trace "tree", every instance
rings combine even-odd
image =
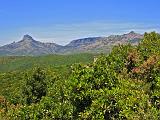
[[[110,69],[110,65],[107,63],[106,58],[105,56],[100,56],[96,61],[91,64],[85,65],[79,64],[74,66],[72,70],[72,74],[69,80],[71,82],[69,83],[71,90],[71,102],[74,107],[73,113],[74,119],[77,119],[80,115],[81,119],[86,118],[81,114],[86,113],[86,112],[92,105],[96,101],[98,94],[96,93],[101,93],[104,89],[108,90],[112,90],[118,83],[117,75],[116,74],[114,70]],[[100,113],[103,117],[103,112],[99,113],[96,113],[100,115]],[[90,119],[88,116],[87,119]]]
[[[44,96],[45,96],[47,92],[46,77],[45,72],[39,68],[37,68],[32,72],[34,73],[30,76],[26,75],[26,83],[23,89],[23,94],[25,98],[27,104],[36,103],[40,101],[43,95]]]
[[[157,54],[159,54],[160,56],[160,49],[159,51],[160,41],[160,36],[159,34],[155,32],[150,32],[152,33],[146,33],[144,34],[144,38],[140,43],[137,48],[138,48],[139,52],[140,52],[142,57],[143,57],[144,60],[147,60],[148,59],[150,55]]]

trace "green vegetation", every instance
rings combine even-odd
[[[19,56],[15,57],[11,56],[12,57],[0,57],[0,72],[5,72],[18,71],[22,71],[28,69],[33,68],[33,66],[50,67],[58,68],[66,66],[70,66],[71,64],[83,62],[81,63],[87,63],[92,61],[94,57],[94,54],[84,53],[79,53],[81,54],[64,55],[49,55],[45,56],[31,57],[30,56],[26,57]]]
[[[39,102],[43,96],[46,96],[47,89],[46,76],[44,72],[39,68],[37,68],[34,72],[32,76],[30,78],[30,76],[28,77],[27,75],[26,80],[27,78],[24,88],[22,89],[23,91],[23,93],[26,103],[27,104],[31,105],[30,104]]]
[[[86,63],[86,64],[92,61],[95,55],[94,54],[90,54],[84,53],[83,54],[63,55],[51,55],[35,57],[29,57],[31,56],[26,57],[22,57],[18,56],[14,57],[15,56],[5,57],[0,57],[0,95],[3,96],[8,99],[14,103],[19,99],[18,94],[19,94],[23,91],[20,91],[22,86],[25,82],[26,77],[27,73],[30,75],[32,75],[34,68],[35,67],[39,67],[44,69],[48,71],[53,71],[48,73],[51,73],[49,74],[56,72],[56,74],[60,74],[63,78],[68,76],[69,73],[70,75],[70,66],[75,63]]]
[[[113,47],[112,51],[107,55],[101,55],[91,63],[90,61],[94,55],[84,54],[65,56],[60,56],[56,56],[53,63],[53,56],[43,57],[38,57],[39,63],[38,68],[30,68],[35,65],[36,60],[34,57],[8,58],[1,63],[3,72],[0,75],[1,94],[0,101],[0,119],[23,120],[28,120],[32,119],[39,120],[39,119],[48,120],[52,119],[59,120],[79,120],[83,119],[90,120],[139,120],[143,119],[148,120],[160,120],[160,41],[160,35],[154,32],[150,33],[145,33],[144,38],[137,46],[127,45],[121,45]],[[29,62],[30,69],[24,70],[22,65],[26,66]],[[11,66],[7,73],[7,65]],[[61,69],[65,66],[65,70]]]

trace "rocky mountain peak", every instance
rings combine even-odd
[[[27,35],[24,35],[22,40],[25,41],[33,41],[34,40],[31,36],[26,34]]]
[[[137,34],[133,31],[132,31],[130,32],[128,33],[130,34]]]
[[[139,38],[139,39],[143,38],[143,35],[135,32],[133,31],[132,31],[128,33],[123,35],[125,37],[127,37],[127,39],[132,39]]]

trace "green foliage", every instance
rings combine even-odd
[[[139,52],[140,51],[141,55],[145,61],[150,55],[157,54],[159,55],[160,53],[159,47],[160,45],[160,35],[158,33],[152,32],[148,34],[149,33],[146,33],[144,34],[144,38],[141,42],[138,47]]]
[[[0,57],[0,72],[4,72],[21,71],[25,71],[27,69],[31,69],[38,66],[45,67],[43,68],[51,67],[58,71],[62,73],[68,68],[66,67],[72,65],[70,64],[79,63],[88,63],[92,61],[95,55],[96,54],[83,53],[79,53],[81,54],[64,55],[53,55],[39,56],[35,57],[27,56],[21,57],[23,56],[11,57]]]
[[[23,80],[24,76],[24,72],[10,72],[8,73],[4,73],[0,74],[0,96],[4,96],[7,100],[14,104],[17,104],[21,102],[21,85],[22,87],[24,82]]]
[[[37,68],[33,71],[33,75],[29,75],[31,76],[27,75],[26,78],[26,83],[23,89],[23,94],[27,104],[36,103],[40,101],[42,97],[42,96],[46,96],[47,92],[46,76],[44,72],[44,71],[39,68]]]
[[[113,47],[112,51],[107,57],[106,55],[106,60],[108,64],[109,64],[111,69],[115,70],[117,73],[121,73],[123,70],[123,69],[125,66],[130,64],[130,62],[128,60],[128,54],[130,54],[130,52],[134,50],[134,47],[129,44],[127,45],[121,45]]]

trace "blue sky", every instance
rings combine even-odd
[[[122,34],[133,30],[137,32],[142,33],[146,31],[155,31],[160,32],[160,6],[160,0],[0,0],[0,46],[11,42],[20,40],[24,34],[28,34],[33,36],[34,38],[43,42],[53,42],[64,45],[74,39],[86,37],[97,36],[107,36],[113,34]]]

